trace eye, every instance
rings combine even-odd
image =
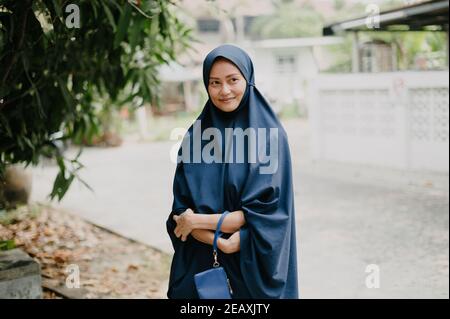
[[[231,79],[232,83],[235,83],[239,81],[239,79],[237,78],[233,78]]]
[[[215,86],[219,84],[219,82],[217,81],[211,81],[210,84],[211,85]]]

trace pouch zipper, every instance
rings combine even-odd
[[[227,281],[230,293],[233,294],[233,291],[231,287],[229,279],[227,277]]]

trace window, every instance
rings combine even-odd
[[[296,71],[296,58],[294,55],[290,54],[288,55],[277,55],[276,58],[276,66],[277,72],[282,73],[295,73]]]
[[[212,33],[218,33],[220,29],[220,24],[219,20],[206,18],[201,18],[197,20],[197,25],[199,32]]]

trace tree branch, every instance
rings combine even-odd
[[[18,19],[20,24],[17,36],[17,43],[16,41],[15,49],[11,53],[9,59],[6,64],[6,69],[3,76],[1,82],[4,86],[13,67],[17,62],[18,57],[17,54],[20,50],[23,45],[25,34],[28,15],[32,7],[32,0],[27,0],[22,3],[24,7],[24,10],[20,10],[20,6],[16,8],[17,12],[21,12],[22,14]],[[14,40],[16,37],[13,37]]]

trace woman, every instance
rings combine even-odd
[[[235,299],[246,298],[298,298],[295,218],[290,153],[286,133],[268,103],[255,86],[252,59],[241,49],[232,45],[221,45],[209,53],[203,62],[203,79],[209,98],[197,120],[189,129],[178,154],[182,159],[177,165],[173,187],[174,200],[172,210],[166,224],[175,252],[172,261],[168,293],[168,298],[198,298],[194,282],[194,275],[212,267],[212,244],[216,225],[223,211],[229,211],[220,230],[224,233],[218,242],[218,259],[228,275]],[[191,140],[199,131],[215,137],[212,149],[217,151],[213,159],[205,157],[211,153],[204,151],[209,142],[202,133],[200,141]],[[242,131],[248,133],[244,150],[250,152],[243,154],[233,142]],[[277,151],[276,163],[271,167],[276,169],[267,169],[267,149]],[[251,138],[250,129],[257,133],[257,143]],[[235,160],[239,157],[245,161]],[[252,152],[251,147],[257,148]]]

